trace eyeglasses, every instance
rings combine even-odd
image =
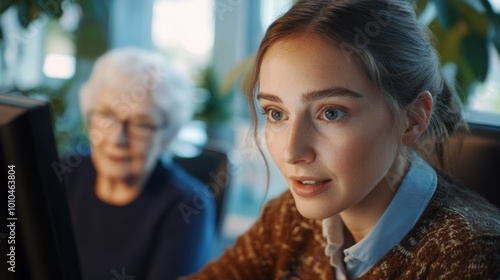
[[[143,140],[149,140],[153,133],[160,129],[166,128],[167,124],[166,122],[160,124],[156,124],[149,120],[138,120],[130,119],[120,120],[115,114],[111,112],[91,111],[89,114],[89,124],[92,129],[99,129],[103,134],[107,134],[116,131],[121,123],[126,134],[129,139],[145,141]]]

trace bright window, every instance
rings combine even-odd
[[[261,1],[261,21],[264,32],[270,24],[276,19],[287,11],[291,6],[293,2],[292,0],[275,0],[271,1]]]
[[[154,4],[153,10],[152,29],[152,37],[154,46],[164,52],[171,57],[173,63],[179,64],[189,72],[197,72],[201,69],[206,67],[210,60],[212,52],[214,33],[214,0],[189,0],[177,1],[157,0]]]
[[[489,67],[488,76],[485,82],[477,86],[475,91],[470,98],[468,106],[470,110],[480,111],[490,113],[494,113],[498,114],[498,120],[497,124],[500,125],[500,56],[496,50],[492,45],[489,51],[490,51],[490,63]]]

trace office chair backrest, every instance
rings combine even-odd
[[[195,177],[210,188],[215,197],[216,209],[216,224],[218,232],[222,225],[224,214],[225,200],[230,179],[229,166],[229,160],[226,152],[220,148],[210,147],[207,146],[201,150],[200,154],[194,157],[174,157],[174,161],[185,169],[190,174]]]
[[[451,139],[447,144],[445,149],[444,168],[449,171],[452,175],[465,185],[482,195],[491,202],[500,208],[500,126],[473,124],[469,123],[470,133],[466,134],[463,139],[463,145],[460,150],[458,139]]]

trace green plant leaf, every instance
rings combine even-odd
[[[498,54],[500,54],[500,14],[496,14],[489,0],[479,0],[482,5],[485,9],[486,15],[491,25],[491,38],[492,42],[495,47]]]
[[[3,0],[0,4],[0,14],[1,14],[11,6],[14,2],[14,0]]]
[[[500,54],[500,15],[497,15],[492,21],[493,26],[492,31],[491,39],[498,53]]]
[[[19,22],[23,28],[27,28],[31,22],[37,18],[41,13],[37,8],[37,7],[33,5],[34,4],[29,1],[22,1],[18,3],[17,8],[18,18]]]
[[[38,8],[38,10],[42,11],[48,15],[52,17],[60,17],[62,14],[62,9],[61,4],[63,0],[53,0],[49,1],[45,0],[36,0],[36,4]]]
[[[471,32],[483,36],[487,36],[489,27],[489,19],[483,14],[479,12],[464,2],[459,5],[459,9],[461,17],[466,21],[469,27]]]
[[[465,36],[460,45],[461,53],[464,60],[464,65],[463,66],[469,69],[473,78],[479,81],[483,82],[487,75],[489,60],[489,56],[487,46],[487,38],[485,37],[474,34],[470,34]]]
[[[446,30],[450,29],[458,23],[460,19],[459,8],[460,0],[433,0],[435,4],[438,11],[438,19],[442,27]]]
[[[473,84],[474,80],[473,76],[470,71],[467,71],[467,67],[462,66],[465,64],[464,61],[458,61],[457,64],[458,68],[455,81],[456,81],[456,86],[458,95],[462,103],[463,104],[467,104],[469,96],[470,89],[472,84]]]
[[[467,31],[465,23],[455,25],[452,29],[448,30],[444,30],[442,26],[439,23],[437,19],[436,19],[431,23],[430,27],[434,35],[437,40],[436,47],[441,59],[441,63],[452,62],[456,61],[461,55],[459,47],[458,47],[462,41]]]
[[[416,5],[415,10],[417,15],[420,15],[421,13],[426,7],[429,1],[427,0],[416,0]]]
[[[250,73],[253,66],[256,54],[254,53],[246,58],[229,71],[220,84],[219,91],[221,95],[225,95],[229,93],[235,84],[241,79],[245,80]]]
[[[475,83],[484,81],[488,74],[489,56],[487,47],[491,39],[497,50],[500,54],[500,19],[498,15],[494,14],[490,7],[479,11],[475,8],[469,5],[466,1],[450,0],[433,0],[438,10],[438,17],[428,25],[436,39],[436,49],[440,55],[442,64],[453,62],[457,67],[457,71],[455,79],[457,91],[463,103],[467,103],[472,87]],[[489,4],[488,0],[481,0],[482,5]]]
[[[203,80],[199,86],[206,89],[208,91],[209,95],[208,101],[203,105],[203,109],[195,115],[195,118],[201,120],[205,121],[210,124],[224,122],[230,119],[232,115],[232,108],[231,104],[233,95],[229,94],[219,94],[220,87],[215,76],[214,71],[212,67],[208,67],[204,72],[203,76]]]

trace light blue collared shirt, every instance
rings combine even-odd
[[[399,243],[415,224],[427,206],[437,187],[437,176],[433,168],[421,157],[414,153],[412,163],[410,168],[391,202],[371,231],[359,242],[343,251],[344,256],[343,261],[341,249],[344,243],[343,230],[344,226],[339,214],[323,220],[323,234],[328,242],[324,253],[330,257],[330,263],[335,268],[336,280],[359,278],[372,267],[392,248]]]

